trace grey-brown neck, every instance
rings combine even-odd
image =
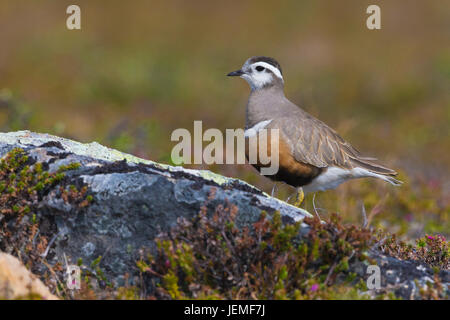
[[[246,112],[246,128],[249,128],[262,121],[276,119],[288,115],[293,112],[298,112],[300,109],[294,104],[288,100],[285,96],[283,87],[279,85],[272,85],[261,89],[251,91],[247,105]]]

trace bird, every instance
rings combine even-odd
[[[228,73],[228,77],[240,77],[247,81],[251,90],[246,108],[245,137],[252,131],[258,133],[262,129],[278,129],[279,134],[278,138],[279,166],[277,173],[266,176],[276,182],[281,181],[297,189],[295,205],[300,206],[306,194],[333,189],[346,181],[359,178],[378,178],[397,187],[403,183],[396,179],[397,172],[379,163],[376,158],[363,156],[358,150],[345,140],[333,129],[286,98],[284,91],[284,80],[281,66],[274,58],[263,56],[253,56],[246,60],[241,69]],[[265,166],[258,161],[252,164],[258,171]],[[245,154],[248,160],[248,147]]]

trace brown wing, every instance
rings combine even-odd
[[[333,166],[350,169],[356,167],[362,167],[377,173],[388,175],[396,175],[395,171],[384,167],[374,162],[376,159],[362,156],[360,152],[343,139],[338,133],[321,121],[304,112],[302,112],[294,117],[284,117],[273,121],[269,127],[279,128],[283,137],[287,140],[292,149],[293,154],[296,160],[300,162],[312,165],[319,168],[323,168]]]

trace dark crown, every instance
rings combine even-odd
[[[280,65],[274,58],[262,56],[255,56],[250,59],[249,62],[251,64],[258,62],[264,62],[269,64],[277,68],[280,72],[282,75],[282,70]]]

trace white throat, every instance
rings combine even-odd
[[[240,77],[246,80],[249,84],[252,90],[256,90],[260,89],[274,81],[273,75],[277,76],[283,83],[283,78],[281,73],[279,69],[266,62],[257,62],[247,66],[244,65],[244,70],[247,69],[252,71],[249,73],[245,73]],[[262,71],[264,72],[259,72],[254,69],[259,66],[260,66],[271,71],[272,72]]]
[[[260,89],[262,88],[273,81],[273,76],[269,73],[260,73],[262,74],[251,75],[245,74],[240,77],[244,79],[247,81],[253,91],[254,90]]]

